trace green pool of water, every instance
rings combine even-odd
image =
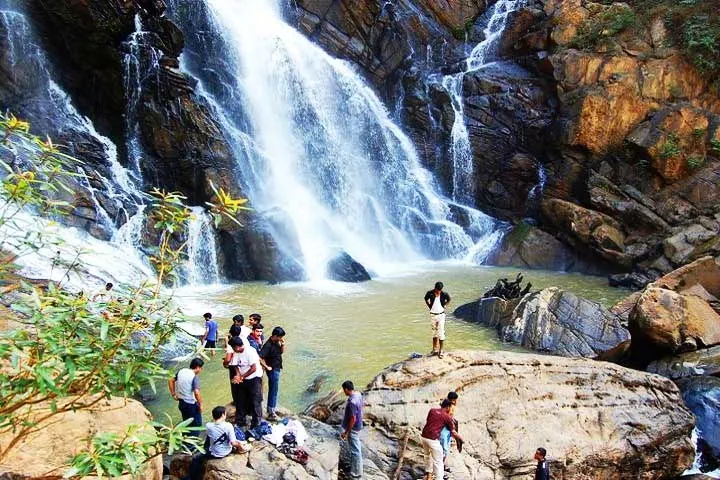
[[[226,334],[234,314],[261,313],[267,336],[274,326],[281,326],[287,331],[283,373],[280,391],[280,405],[297,411],[348,379],[363,387],[384,368],[408,357],[412,352],[427,353],[431,348],[431,330],[423,296],[437,281],[443,281],[452,298],[448,311],[475,299],[502,277],[514,278],[518,269],[460,265],[432,264],[401,275],[383,278],[360,284],[343,284],[332,282],[317,284],[300,283],[273,285],[257,282],[244,283],[212,288],[185,288],[178,291],[176,297],[187,316],[201,326],[203,312],[210,311],[219,322],[221,334]],[[627,291],[610,288],[605,278],[543,271],[527,271],[524,276],[537,289],[552,286],[558,286],[608,306],[627,295]],[[495,331],[456,319],[449,314],[446,324],[446,349],[471,349],[501,350],[518,349],[498,341]],[[227,371],[221,366],[222,354],[218,353],[207,362],[200,376],[206,418],[213,406],[226,404],[231,400]],[[167,413],[179,419],[178,408],[163,386],[156,399],[146,404],[155,416]],[[322,383],[318,392],[306,391],[313,382]]]

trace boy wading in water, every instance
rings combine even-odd
[[[442,290],[444,286],[442,282],[437,282],[433,290],[429,290],[425,295],[424,300],[430,311],[430,317],[433,336],[433,341],[431,355],[438,355],[441,359],[443,356],[443,346],[445,338],[445,307],[451,300],[450,295]]]
[[[212,349],[216,348],[217,337],[218,333],[218,327],[216,322],[212,318],[212,314],[208,312],[203,315],[205,322],[205,331],[201,341],[204,347]]]

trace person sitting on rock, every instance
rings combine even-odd
[[[550,480],[550,474],[548,465],[546,459],[546,449],[542,447],[538,447],[534,455],[534,459],[538,462],[534,478],[536,480]]]
[[[445,426],[450,430],[450,434],[458,443],[460,449],[463,441],[462,437],[456,432],[453,418],[449,413],[451,404],[450,400],[444,399],[440,408],[434,408],[429,411],[427,416],[426,423],[421,434],[421,438],[424,449],[425,457],[425,480],[439,480],[444,478],[443,450],[439,440],[441,429]]]
[[[226,409],[222,406],[217,406],[212,410],[213,422],[206,423],[207,436],[205,443],[205,454],[196,454],[193,458],[189,470],[189,475],[185,480],[201,480],[203,466],[207,460],[224,458],[232,452],[233,448],[242,450],[242,446],[241,442],[237,440],[233,426],[226,419]]]
[[[440,435],[440,441],[443,451],[443,457],[444,471],[450,473],[450,469],[447,465],[447,458],[450,452],[451,438],[450,429],[443,425]],[[454,413],[457,402],[458,396],[456,392],[453,391],[448,393],[447,400],[449,400],[451,405],[450,406],[449,413],[453,418],[455,429],[457,432],[458,428],[458,422],[454,417]],[[457,442],[458,450],[462,452],[462,442]]]

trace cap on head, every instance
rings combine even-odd
[[[223,406],[215,406],[212,411],[212,415],[214,420],[219,420],[226,412],[226,408]]]
[[[212,318],[212,314],[209,312],[205,313],[204,312],[203,317],[207,320],[213,319]]]
[[[442,290],[444,286],[442,282],[436,282],[434,288],[437,290]]]

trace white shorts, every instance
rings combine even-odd
[[[437,338],[444,341],[445,339],[445,313],[438,314],[434,314],[430,313],[431,326],[433,335],[433,338]]]

